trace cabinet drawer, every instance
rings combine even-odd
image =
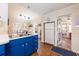
[[[26,38],[18,38],[20,39],[11,40],[9,44],[7,45],[13,46],[20,45],[18,44],[24,43],[24,39]]]

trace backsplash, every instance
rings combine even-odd
[[[34,28],[33,30],[34,27],[32,23],[27,21],[20,21],[22,22],[18,21],[14,21],[12,24],[10,23],[11,24],[9,25],[14,25],[9,28],[11,29],[12,27],[12,30],[9,31],[9,37],[18,37],[30,35],[34,34]],[[8,20],[10,21],[10,19]]]

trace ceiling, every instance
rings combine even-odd
[[[30,7],[29,9],[34,12],[40,15],[44,15],[50,12],[60,9],[70,6],[76,4],[74,3],[19,3],[19,5],[24,6],[22,7],[28,8],[28,4]]]

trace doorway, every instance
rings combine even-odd
[[[44,23],[44,43],[46,43],[50,44],[55,45],[55,22],[54,21],[52,22],[48,22]]]
[[[58,16],[57,23],[57,31],[58,35],[57,46],[68,50],[71,50],[71,36],[72,32],[71,27],[72,22],[71,21],[71,16],[69,15],[64,15],[59,17]]]

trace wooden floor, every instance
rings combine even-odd
[[[54,52],[51,50],[53,47],[52,45],[41,43],[43,42],[39,42],[38,47],[38,51],[32,54],[34,55],[31,56],[59,56],[59,54]]]

